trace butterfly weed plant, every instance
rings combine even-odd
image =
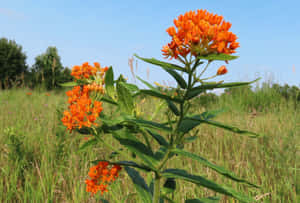
[[[236,35],[229,31],[231,23],[224,21],[222,16],[212,14],[205,10],[189,11],[174,20],[175,27],[169,27],[166,31],[172,38],[171,42],[164,46],[161,53],[167,58],[176,60],[182,65],[177,65],[150,58],[135,57],[145,62],[158,66],[171,75],[178,83],[175,93],[162,92],[144,80],[137,78],[150,89],[139,89],[136,85],[128,83],[122,75],[114,79],[113,67],[102,67],[97,62],[92,65],[86,62],[80,66],[74,66],[71,75],[75,78],[75,82],[66,83],[62,86],[73,86],[73,89],[67,92],[69,107],[64,111],[62,122],[70,132],[74,130],[82,134],[92,134],[93,138],[82,145],[81,149],[101,143],[113,153],[104,160],[92,161],[95,165],[91,167],[86,180],[86,191],[94,195],[99,192],[103,193],[108,191],[109,184],[116,180],[123,169],[131,179],[137,193],[143,202],[150,203],[156,203],[165,201],[174,202],[170,195],[179,187],[178,180],[187,181],[225,195],[230,196],[243,202],[254,202],[255,200],[229,187],[217,183],[202,176],[191,174],[181,168],[167,168],[167,163],[173,161],[176,156],[192,159],[226,177],[234,181],[254,187],[258,186],[240,178],[231,172],[220,166],[215,165],[199,155],[184,150],[184,144],[195,140],[188,134],[191,130],[202,124],[207,124],[241,134],[246,134],[254,138],[260,135],[212,120],[218,114],[224,110],[209,111],[199,114],[192,114],[190,110],[192,99],[208,90],[248,85],[257,81],[247,82],[236,82],[228,83],[207,81],[216,77],[227,73],[227,69],[224,65],[220,67],[215,75],[207,78],[202,78],[203,74],[214,61],[222,61],[226,63],[239,57],[232,55],[239,46]],[[137,98],[140,94],[155,97],[165,102],[170,113],[165,121],[156,122],[151,119],[144,119],[137,105]],[[196,199],[186,199],[185,202],[218,202],[220,197],[200,197]],[[106,113],[102,106],[103,101],[115,106],[117,110],[112,114]],[[112,136],[123,148],[117,149],[105,141],[106,136]],[[150,180],[146,182],[140,173],[146,173]]]

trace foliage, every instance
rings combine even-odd
[[[18,45],[14,40],[9,40],[5,38],[1,38],[0,41],[0,88],[11,87],[12,87],[13,83],[23,74],[27,72],[26,57],[25,53],[23,52],[22,51],[22,46]]]
[[[67,78],[67,74],[71,72],[68,68],[64,70],[60,60],[60,56],[58,54],[57,48],[55,47],[48,47],[45,53],[39,55],[35,58],[35,62],[33,66],[32,67],[32,72],[35,80],[35,84],[44,84],[46,89],[51,89],[59,87],[59,83],[64,82],[66,82],[69,78],[70,80],[70,74]]]

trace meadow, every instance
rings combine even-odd
[[[92,197],[86,191],[85,179],[93,160],[100,159],[108,156],[111,152],[102,146],[92,147],[79,152],[79,147],[89,139],[75,132],[70,135],[60,121],[61,117],[59,111],[67,108],[67,98],[63,91],[32,91],[25,88],[16,89],[0,90],[0,202],[100,202],[101,197],[111,202],[142,202],[135,194],[135,190],[125,172],[121,171],[120,178],[109,187],[109,192],[101,196]],[[240,177],[261,186],[260,189],[251,188],[231,181],[187,158],[185,159],[174,157],[173,167],[183,168],[189,172],[201,175],[222,184],[229,185],[237,190],[256,198],[261,202],[300,202],[300,133],[300,110],[293,102],[287,101],[270,93],[266,95],[225,95],[219,100],[209,105],[201,105],[199,99],[195,99],[193,109],[194,113],[201,113],[207,110],[225,108],[229,110],[214,119],[237,127],[241,129],[259,133],[266,136],[254,139],[204,124],[192,131],[191,135],[197,136],[196,141],[185,146],[186,149],[232,171]],[[184,199],[217,195],[221,197],[221,202],[236,202],[231,198],[217,194],[206,189],[181,181],[178,186],[174,195],[175,202],[184,202]],[[144,100],[140,100],[139,104],[146,117],[156,110],[156,106],[161,102],[157,99],[148,97]],[[245,108],[248,101],[255,101],[261,102],[260,109]],[[158,111],[153,120],[161,120],[166,116],[162,111]],[[115,147],[120,146],[108,135],[105,139]],[[104,112],[114,111],[111,106],[104,104]]]

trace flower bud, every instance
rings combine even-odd
[[[224,65],[223,65],[218,69],[217,74],[218,75],[222,75],[227,73],[228,71]]]

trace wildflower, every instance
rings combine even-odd
[[[102,78],[104,74],[108,69],[108,67],[101,68],[100,64],[97,62],[94,63],[94,66],[89,65],[89,64],[87,61],[80,66],[77,65],[72,68],[72,70],[71,75],[77,79],[87,79],[91,77],[92,76],[96,76],[98,72]]]
[[[27,92],[26,95],[30,95],[29,96],[33,94],[31,92]]]
[[[44,95],[49,96],[50,96],[50,93],[47,93]]]
[[[179,55],[183,57],[190,53],[195,56],[206,55],[214,53],[216,54],[219,53],[230,54],[235,53],[235,49],[239,47],[239,43],[235,41],[237,39],[236,35],[229,31],[231,23],[224,21],[222,16],[215,15],[206,11],[201,9],[202,10],[197,10],[197,14],[195,11],[191,11],[179,16],[178,19],[174,19],[174,23],[176,27],[170,27],[166,30],[171,37],[172,37],[172,41],[163,47],[162,51],[165,58],[171,57],[170,59],[174,58],[178,58]]]
[[[227,73],[228,72],[226,68],[227,67],[223,65],[218,69],[217,74],[218,75],[222,75]]]
[[[109,163],[105,161],[100,161],[97,165],[90,168],[90,170],[88,174],[91,179],[86,179],[85,184],[86,182],[86,191],[91,193],[91,196],[95,194],[99,191],[101,191],[101,194],[108,191],[107,187],[110,182],[115,181],[119,174],[119,172],[122,168],[118,165],[114,165],[110,168],[108,168]]]
[[[70,132],[75,128],[82,128],[83,126],[90,127],[93,125],[98,126],[95,122],[96,119],[99,115],[103,109],[102,107],[102,103],[98,101],[93,102],[89,96],[89,90],[87,86],[83,86],[82,89],[80,86],[76,86],[70,91],[66,92],[67,96],[69,97],[68,101],[69,105],[69,110],[64,111],[64,116],[62,119],[63,124],[65,125]]]

